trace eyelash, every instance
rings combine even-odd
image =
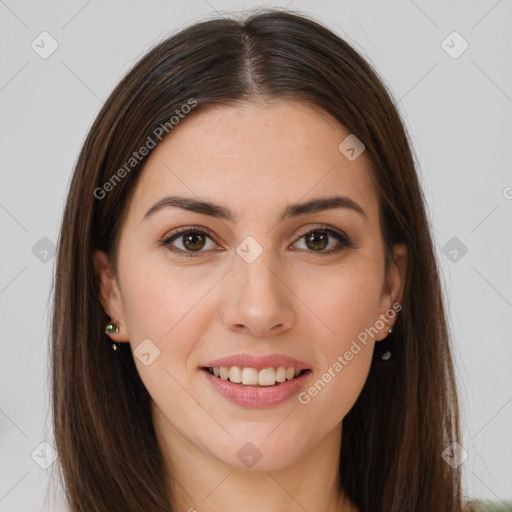
[[[186,227],[178,228],[171,234],[161,241],[161,244],[173,252],[180,253],[186,258],[198,256],[205,251],[186,251],[177,248],[171,245],[173,241],[180,238],[177,234],[182,236],[191,233],[196,233],[208,236],[213,242],[212,233],[205,228],[194,226],[188,226]],[[323,231],[337,239],[340,243],[339,245],[326,251],[306,251],[315,254],[329,255],[338,252],[345,248],[353,248],[354,245],[350,239],[345,233],[337,231],[326,225],[321,225],[319,226],[302,232],[297,241],[301,239],[306,235],[312,232],[319,231]]]

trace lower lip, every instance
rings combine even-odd
[[[308,370],[295,378],[273,386],[263,387],[254,387],[239,385],[212,375],[208,370],[200,369],[209,381],[215,390],[223,396],[229,401],[239,406],[251,408],[270,408],[285,402],[297,393],[304,384],[312,371]]]

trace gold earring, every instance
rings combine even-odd
[[[115,322],[111,322],[107,324],[105,328],[105,332],[107,335],[110,334],[117,334],[119,331],[119,324],[117,320],[113,321]]]
[[[391,351],[390,350],[386,350],[386,351],[382,353],[380,357],[381,359],[386,361],[390,359],[391,355]],[[388,328],[390,324],[389,320],[386,319],[386,323],[388,326]],[[388,331],[390,334],[393,328],[389,328]],[[382,338],[384,339],[380,341],[384,341],[385,338]]]
[[[119,333],[119,323],[116,319],[114,322],[111,322],[107,324],[105,328],[105,332],[107,335],[110,334],[115,334]],[[115,350],[115,351],[120,347],[120,343],[118,342],[113,341],[112,346],[113,350]]]

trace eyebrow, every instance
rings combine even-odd
[[[174,196],[166,196],[150,207],[144,215],[143,220],[150,217],[160,210],[172,207],[192,211],[196,213],[226,220],[234,223],[238,217],[229,209],[209,201],[190,197]],[[355,201],[345,196],[338,196],[315,199],[302,203],[295,203],[287,206],[284,211],[280,220],[291,218],[306,214],[311,214],[338,208],[342,208],[349,209],[356,212],[368,221],[368,216],[361,206]]]

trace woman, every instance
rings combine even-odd
[[[329,30],[297,13],[269,11],[254,14],[244,22],[225,18],[198,23],[165,40],[142,58],[119,84],[104,105],[84,143],[71,183],[60,234],[55,282],[52,349],[54,427],[63,483],[71,511],[281,510],[422,512],[461,511],[460,463],[453,463],[459,438],[458,407],[447,322],[426,209],[408,138],[389,93],[369,64],[352,47]]]

